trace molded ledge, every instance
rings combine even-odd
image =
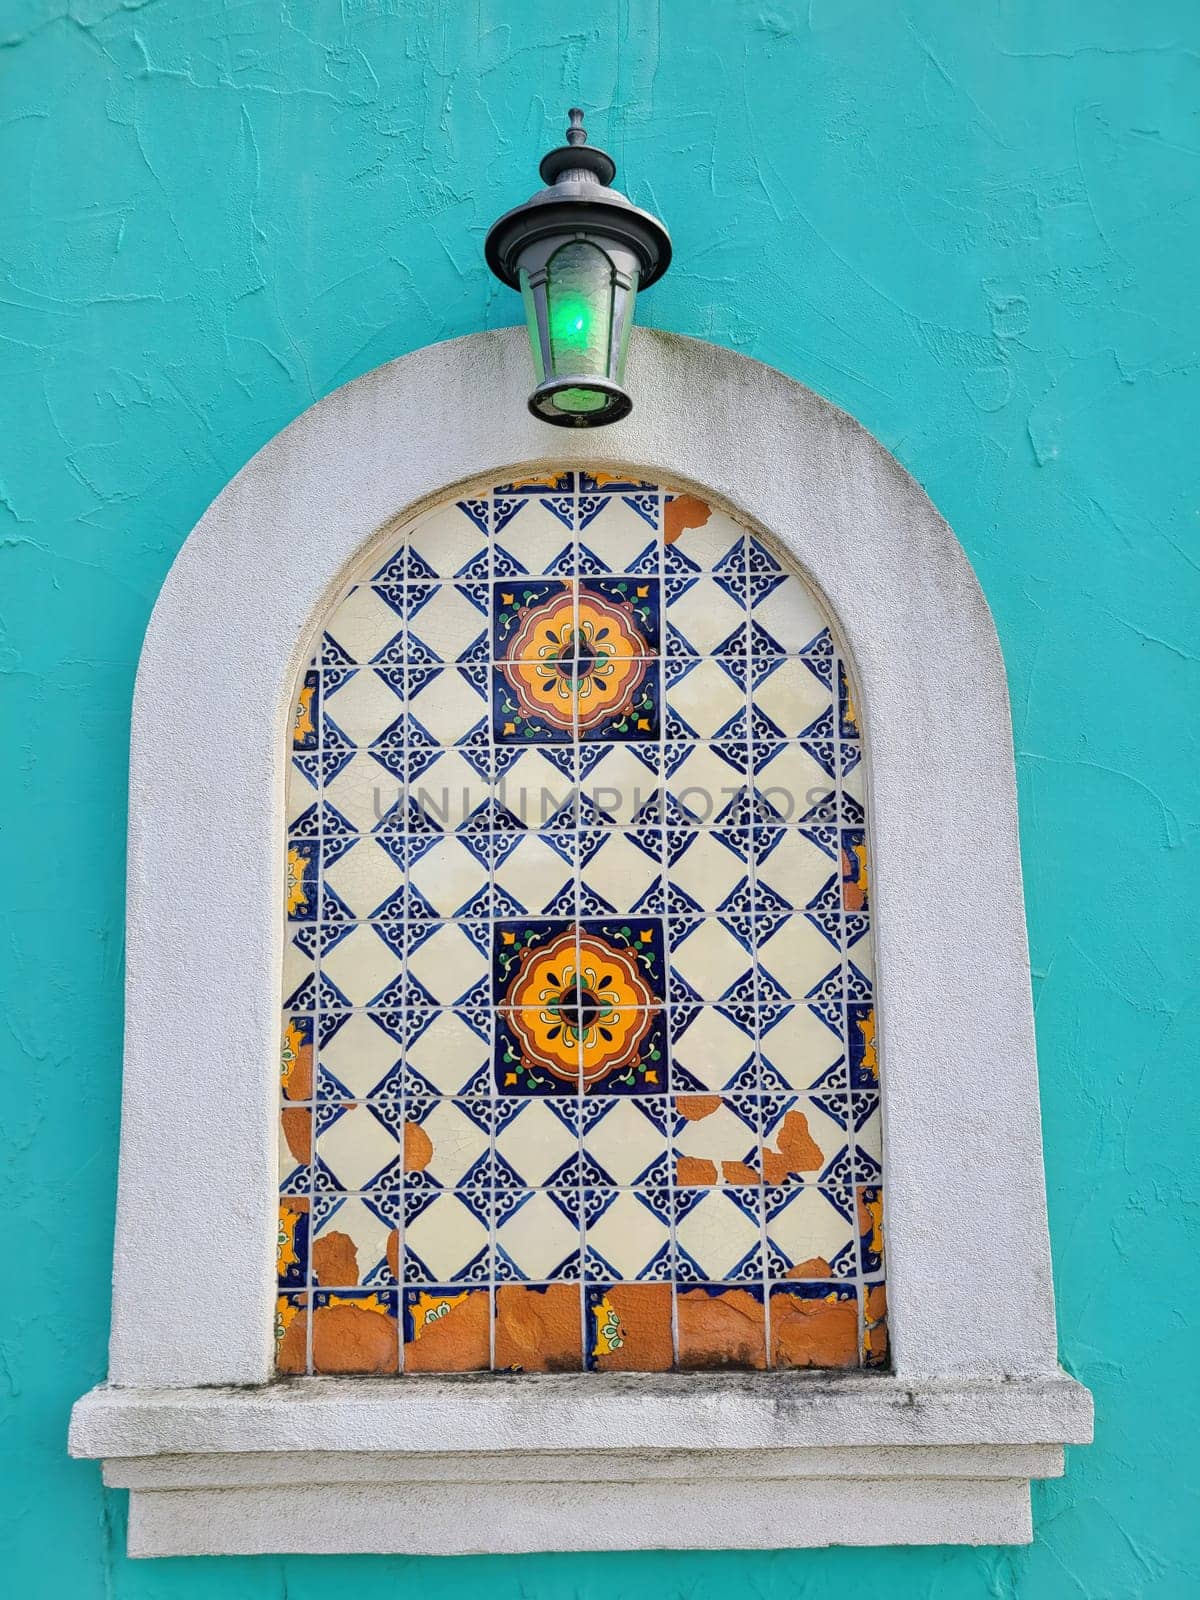
[[[390,1382],[316,1379],[258,1389],[136,1390],[99,1387],[77,1403],[70,1428],[73,1455],[104,1458],[107,1483],[131,1489],[130,1552],[136,1555],[377,1552],[454,1553],[631,1548],[780,1548],[835,1544],[1020,1543],[1030,1539],[1029,1479],[1062,1474],[1062,1445],[1090,1441],[1093,1418],[1089,1393],[1070,1378],[941,1383],[812,1374],[781,1380],[772,1376],[435,1378]]]

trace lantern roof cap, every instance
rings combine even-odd
[[[615,161],[604,150],[588,145],[581,108],[570,108],[566,143],[546,153],[538,169],[547,187],[499,218],[490,228],[485,243],[485,257],[492,272],[512,288],[519,288],[520,255],[527,247],[561,232],[566,238],[592,233],[602,245],[606,240],[633,252],[638,261],[639,291],[646,288],[664,274],[671,260],[671,239],[663,223],[651,213],[633,205],[626,196],[611,187],[616,173]]]

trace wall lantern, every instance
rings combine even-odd
[[[485,243],[485,258],[494,275],[523,294],[537,381],[529,400],[530,411],[551,424],[572,427],[598,427],[617,421],[632,411],[632,401],[621,385],[636,295],[663,276],[671,260],[671,242],[663,223],[610,187],[617,169],[609,154],[587,145],[581,110],[572,108],[565,145],[548,152],[538,168],[547,187],[493,223]]]

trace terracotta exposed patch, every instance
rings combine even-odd
[[[887,1364],[889,1349],[886,1298],[886,1287],[882,1283],[869,1286],[865,1291],[863,1351],[864,1361],[867,1366],[875,1367]]]
[[[766,1364],[764,1309],[761,1302],[746,1290],[730,1288],[712,1296],[702,1289],[683,1290],[677,1297],[677,1315],[679,1338],[679,1366],[685,1369],[732,1367],[763,1369]]]
[[[689,1121],[697,1121],[715,1113],[721,1107],[722,1101],[720,1096],[708,1095],[678,1095],[675,1102],[677,1112]]]
[[[313,1371],[326,1374],[383,1374],[396,1372],[398,1368],[397,1326],[395,1319],[382,1309],[369,1309],[362,1305],[343,1302],[315,1309],[313,1320]]]
[[[582,1335],[580,1293],[576,1285],[552,1285],[542,1290],[506,1284],[496,1291],[495,1365],[497,1369],[528,1372],[578,1370],[582,1367]]]
[[[785,1275],[788,1279],[801,1280],[828,1279],[832,1276],[832,1270],[828,1261],[820,1257],[814,1257],[795,1265],[788,1270]]]
[[[289,1151],[298,1164],[307,1164],[311,1157],[311,1112],[308,1108],[296,1107],[284,1107],[281,1113],[281,1123],[283,1135]]]
[[[722,1161],[722,1174],[726,1183],[741,1185],[758,1185],[763,1181],[760,1175],[752,1166],[740,1161]]]
[[[277,1315],[283,1325],[282,1338],[277,1341],[276,1352],[276,1368],[282,1374],[305,1373],[307,1358],[307,1311],[297,1308],[296,1303],[280,1300]]]
[[[856,1193],[856,1205],[860,1235],[865,1240],[869,1240],[868,1247],[872,1253],[881,1256],[883,1252],[883,1205],[882,1192],[877,1188],[859,1188]]]
[[[399,1281],[400,1273],[399,1253],[400,1239],[399,1231],[393,1228],[389,1231],[386,1246],[386,1260],[393,1279]]]
[[[405,1171],[414,1172],[424,1171],[433,1156],[434,1151],[432,1141],[422,1126],[416,1122],[405,1121],[403,1133],[403,1161]]]
[[[279,1228],[277,1238],[277,1272],[281,1278],[294,1267],[303,1267],[296,1244],[296,1236],[300,1219],[309,1209],[309,1200],[305,1197],[281,1202],[279,1214]]]
[[[676,1161],[676,1183],[682,1186],[705,1186],[717,1184],[718,1178],[715,1162],[702,1158],[680,1155]]]
[[[289,1057],[286,1073],[283,1079],[283,1093],[286,1100],[305,1101],[311,1099],[313,1078],[313,1048],[311,1043],[304,1043],[296,1024],[290,1023],[286,1032],[285,1047]]]
[[[873,1007],[856,1022],[862,1043],[861,1067],[878,1080],[878,1062],[875,1042],[876,1028],[874,1011]]]
[[[613,1285],[599,1305],[589,1309],[589,1336],[591,1353],[598,1371],[669,1371],[673,1366],[672,1297],[670,1284]]]
[[[312,1256],[314,1268],[314,1281],[329,1287],[346,1287],[357,1284],[359,1280],[359,1269],[356,1249],[350,1236],[341,1232],[328,1232],[315,1239],[312,1246]]]
[[[489,1293],[487,1289],[477,1289],[447,1296],[422,1294],[410,1311],[415,1335],[405,1343],[404,1371],[442,1373],[487,1370],[490,1360],[490,1332]]]
[[[867,892],[867,871],[865,846],[855,844],[852,855],[844,846],[841,852],[841,859],[844,905],[846,910],[857,912],[862,910],[866,902]]]
[[[514,480],[509,487],[514,491],[530,487],[556,488],[562,483],[563,474],[542,475]],[[601,483],[607,480],[607,475],[596,474],[596,482]]]
[[[819,1170],[824,1160],[823,1154],[809,1132],[806,1115],[793,1110],[786,1113],[778,1132],[775,1149],[764,1147],[763,1156],[764,1175],[769,1184],[783,1183],[789,1175]]]
[[[664,540],[666,544],[673,544],[685,529],[703,527],[711,515],[711,507],[696,496],[681,494],[666,502],[664,513]]]
[[[828,1297],[812,1299],[784,1291],[773,1293],[771,1303],[772,1364],[778,1367],[848,1367],[858,1365],[858,1329],[857,1304],[855,1298],[839,1299],[832,1291]]]

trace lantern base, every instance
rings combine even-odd
[[[545,422],[561,427],[592,428],[608,425],[627,416],[632,409],[632,400],[620,385],[598,376],[554,378],[540,385],[529,396],[528,406],[531,412]]]

